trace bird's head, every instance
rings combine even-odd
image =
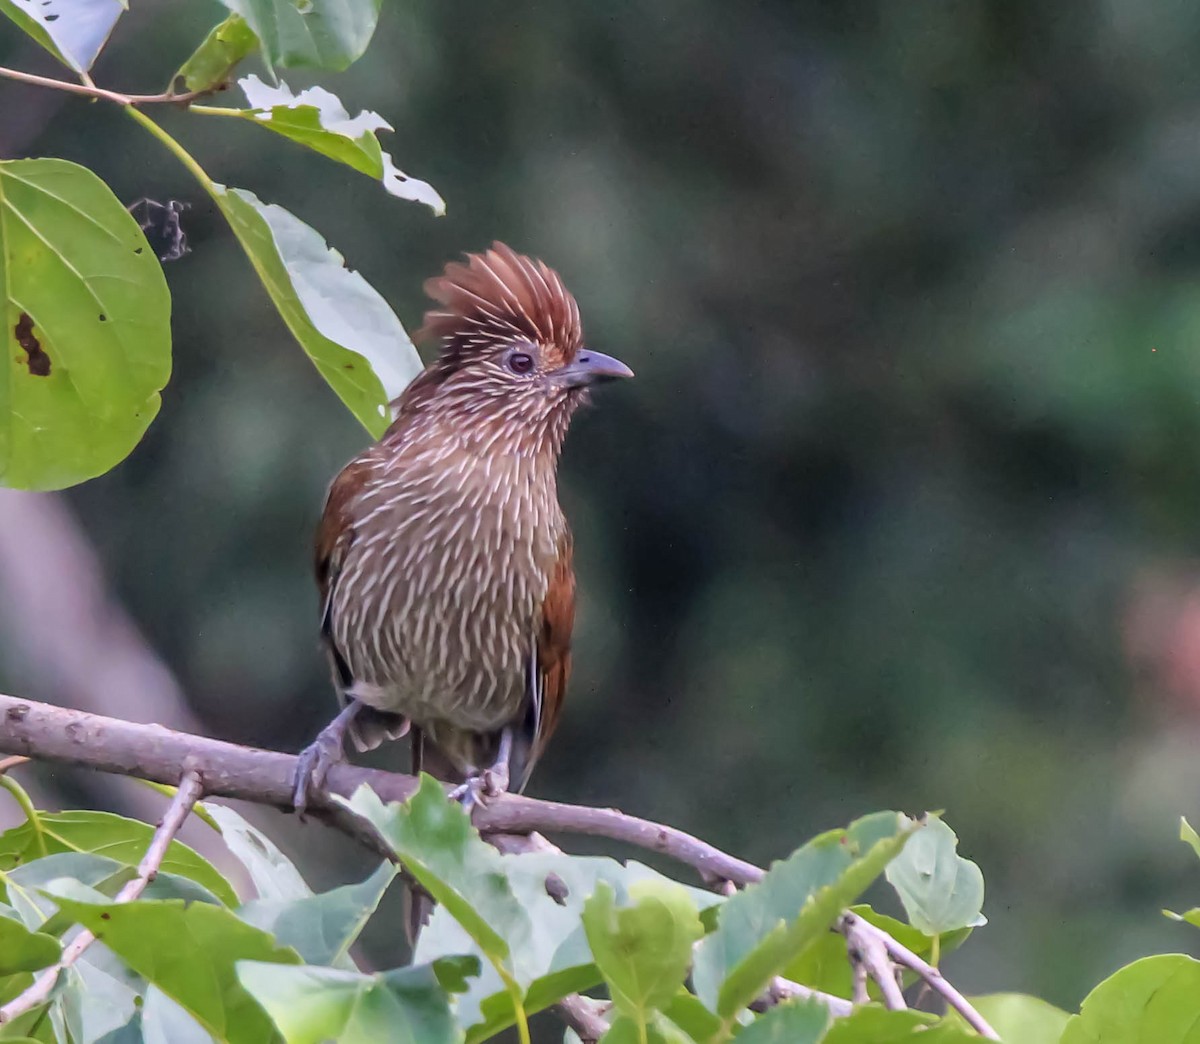
[[[576,406],[586,398],[588,388],[600,382],[633,376],[632,371],[617,359],[584,346],[577,302],[553,269],[498,242],[487,251],[447,265],[443,273],[425,282],[425,291],[441,306],[427,312],[417,340],[437,343],[439,355],[420,383],[419,393],[426,406],[436,405],[485,420],[501,418],[518,427],[561,430]]]

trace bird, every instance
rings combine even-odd
[[[343,753],[347,734],[360,752],[411,732],[412,766],[454,786],[450,793],[469,810],[506,791],[522,792],[560,718],[570,669],[576,593],[572,534],[559,502],[556,482],[560,452],[572,418],[597,384],[634,376],[625,363],[584,345],[578,304],[556,271],[497,241],[489,249],[450,263],[423,287],[435,304],[414,339],[437,346],[436,357],[393,402],[393,421],[381,438],[346,464],[330,485],[315,540],[315,570],[320,599],[320,632],[342,710],[300,756],[294,782],[294,806],[301,815]]]

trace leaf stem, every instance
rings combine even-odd
[[[493,961],[493,965],[499,973],[505,985],[513,1005],[520,1044],[531,1044],[531,1039],[527,1016],[524,1006],[522,992],[519,984],[499,962]]]
[[[0,66],[0,77],[35,86],[39,86],[93,98],[104,99],[124,106],[150,104],[187,104],[193,99],[207,95],[212,91],[195,91],[176,94],[164,93],[149,95],[130,95],[97,87],[86,72],[80,73],[82,84],[61,80]]]
[[[45,832],[37,810],[28,794],[23,787],[8,775],[3,773],[0,777],[0,787],[8,792],[20,807],[31,827],[34,833],[40,856],[46,856],[48,852]]]
[[[936,968],[940,960],[940,934],[936,934],[932,936],[931,943],[929,963]]]
[[[216,186],[207,173],[187,150],[158,124],[131,104],[125,106],[125,112],[161,142],[189,171],[214,200],[218,199],[219,194]]]
[[[246,113],[251,110],[238,109],[222,106],[196,105],[190,105],[188,111],[192,113],[196,113],[204,115],[225,116],[244,118]]]

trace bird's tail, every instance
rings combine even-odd
[[[439,780],[454,785],[464,782],[466,778],[439,749],[435,744],[429,741],[420,728],[411,729],[411,755],[413,776],[425,771]],[[435,902],[418,884],[408,882],[404,894],[404,920],[408,942],[415,949],[420,932],[431,918]]]

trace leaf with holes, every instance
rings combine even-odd
[[[250,121],[379,181],[394,196],[426,204],[439,216],[445,213],[445,202],[432,186],[399,170],[389,154],[382,150],[377,134],[379,130],[392,131],[391,125],[376,113],[365,110],[352,118],[339,99],[322,87],[311,87],[295,95],[284,82],[275,87],[265,84],[255,74],[238,81],[250,106],[246,109],[205,110]]]
[[[375,30],[382,0],[221,0],[224,6],[244,18],[261,42],[267,66],[299,67],[304,66],[339,71],[345,69],[363,54]]]
[[[0,342],[7,358],[0,362],[0,485],[43,490],[66,487],[108,471],[132,451],[159,410],[159,393],[170,377],[170,299],[162,271],[137,224],[105,184],[88,169],[59,159],[0,161]]]
[[[382,434],[390,420],[388,405],[422,369],[420,358],[394,312],[361,275],[346,268],[341,254],[327,246],[318,233],[278,205],[265,204],[245,190],[217,188],[216,199],[281,315],[322,376],[374,438]]]
[[[89,70],[107,41],[116,22],[127,6],[122,0],[0,0],[0,10],[11,19],[25,32],[59,60],[77,72]]]

